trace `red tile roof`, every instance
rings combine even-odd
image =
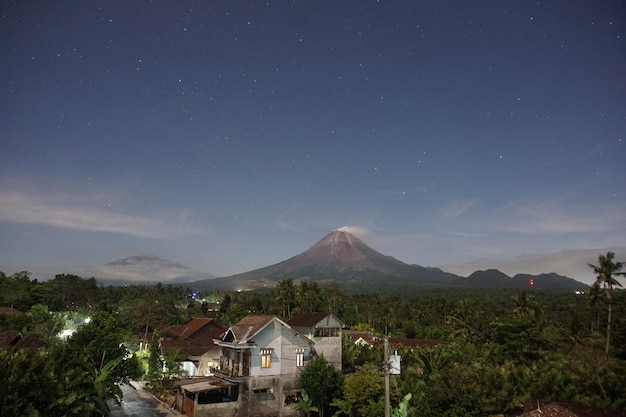
[[[311,312],[309,313],[299,313],[295,315],[287,322],[290,326],[301,327],[312,327],[314,326],[332,313],[316,312]]]
[[[40,348],[44,343],[43,339],[37,336],[29,335],[24,336],[21,332],[12,330],[2,330],[0,333],[0,348],[13,348],[17,349],[32,348]]]
[[[442,340],[426,339],[403,338],[389,338],[389,347],[398,347],[403,346],[414,347],[419,346],[434,347],[444,342]]]
[[[225,327],[212,318],[196,318],[183,325],[172,325],[164,327],[158,331],[161,337],[162,335],[161,345],[164,351],[174,349],[178,349],[180,353],[186,355],[199,356],[216,347],[214,340],[220,338],[225,331]]]
[[[604,409],[592,408],[576,404],[561,402],[549,403],[544,401],[528,400],[524,405],[524,413],[519,417],[626,417],[626,411],[620,411]]]

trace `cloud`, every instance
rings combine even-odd
[[[528,203],[522,202],[515,202],[499,208],[492,213],[493,225],[502,231],[524,234],[602,233],[620,228],[626,223],[626,207],[623,203],[607,204],[590,204],[582,205],[575,202],[568,202],[562,199],[554,199],[545,201]]]
[[[370,232],[369,229],[363,226],[354,225],[352,226],[344,226],[337,229],[337,230],[347,232],[353,234],[358,237],[363,237],[368,236]]]
[[[0,222],[11,223],[34,224],[85,231],[111,233],[158,239],[185,234],[198,234],[200,229],[189,226],[189,213],[184,210],[181,214],[168,216],[160,215],[133,214],[112,210],[97,194],[87,195],[75,195],[64,193],[43,192],[39,190],[26,190],[0,189]]]
[[[478,201],[474,199],[468,200],[456,200],[446,205],[442,209],[442,213],[444,217],[449,218],[456,218],[462,215],[466,212],[471,208],[476,205]]]

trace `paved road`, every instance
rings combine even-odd
[[[163,417],[182,416],[177,411],[165,406],[143,389],[143,383],[135,381],[132,382],[133,387],[126,385],[122,386],[123,395],[123,400],[121,406],[110,404],[111,411],[109,417]]]

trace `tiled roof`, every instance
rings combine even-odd
[[[549,404],[549,405],[524,413],[519,417],[580,417],[574,413],[570,410],[560,405],[556,404]]]
[[[164,336],[168,335],[172,337],[183,339],[187,339],[191,337],[204,327],[211,323],[213,323],[219,328],[223,331],[225,328],[218,322],[212,318],[195,318],[184,325],[170,325],[159,329],[159,333]]]
[[[0,314],[16,314],[20,315],[25,314],[25,313],[12,307],[0,307]]]
[[[295,315],[287,322],[290,326],[303,327],[312,327],[318,323],[331,314],[322,312],[312,312],[308,313],[300,313]]]
[[[17,342],[22,336],[19,331],[9,330],[2,330],[0,333],[0,347],[7,347],[14,346]]]
[[[185,325],[171,325],[159,329],[159,334],[162,336],[161,345],[164,351],[174,349],[178,349],[181,354],[185,355],[198,356],[202,355],[215,347],[214,339],[221,337],[225,329],[219,322],[212,318],[197,318],[192,320]],[[210,325],[210,330],[203,332],[200,331],[205,328]]]
[[[37,336],[28,335],[24,336],[21,332],[12,330],[2,330],[0,333],[0,348],[12,347],[17,349],[32,348],[40,348],[43,344],[43,339]]]
[[[549,403],[544,401],[528,400],[524,405],[524,413],[519,417],[626,417],[626,412],[613,410],[593,408],[588,407],[577,404],[561,402]]]
[[[370,344],[375,344],[379,339],[373,333],[369,331],[353,330],[344,330],[343,333],[349,337],[353,342],[355,342],[360,339]]]
[[[250,315],[252,316],[247,316],[242,319],[236,324],[230,327],[237,341],[247,341],[255,335],[270,322],[275,318],[275,316],[269,315]]]
[[[389,346],[392,347],[406,346],[411,347],[422,346],[433,347],[442,343],[442,340],[427,339],[403,338],[388,338]]]
[[[402,338],[389,338],[389,347],[397,347],[404,346],[413,347],[420,346],[433,347],[444,342],[442,340],[428,339]],[[383,338],[377,337],[371,331],[349,330],[344,330],[344,334],[348,336],[354,343],[360,339],[369,344],[372,345],[383,343]]]

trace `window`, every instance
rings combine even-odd
[[[256,399],[256,400],[260,401],[264,401],[275,400],[275,396],[273,394],[273,389],[271,388],[265,388],[261,389],[254,389],[253,392]]]
[[[262,349],[260,350],[261,354],[261,367],[264,368],[270,368],[271,366],[271,360],[272,350],[274,349],[269,348],[267,349]]]
[[[339,335],[339,328],[315,328],[314,337],[338,337]]]
[[[304,348],[296,348],[296,366],[299,367],[303,367],[304,365]]]

